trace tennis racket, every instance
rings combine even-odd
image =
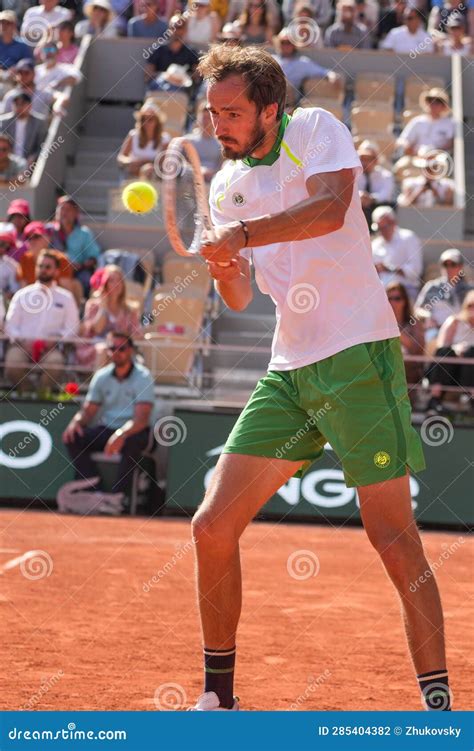
[[[210,217],[207,194],[198,153],[192,142],[185,137],[177,137],[172,139],[164,155],[159,171],[162,177],[162,195],[163,215],[166,231],[173,250],[179,255],[188,257],[198,255],[202,244],[202,235],[204,230],[211,233],[213,228]],[[230,263],[220,261],[219,266],[228,267]]]

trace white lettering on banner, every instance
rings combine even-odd
[[[47,430],[40,425],[30,421],[24,420],[14,420],[6,423],[0,426],[0,442],[11,433],[23,433],[30,436],[32,435],[36,437],[39,443],[37,451],[32,455],[25,457],[20,457],[6,454],[0,447],[0,465],[13,469],[25,469],[34,467],[39,465],[46,461],[50,455],[52,450],[52,439]]]

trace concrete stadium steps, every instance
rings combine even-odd
[[[74,164],[68,167],[65,180],[65,190],[76,199],[86,217],[105,217],[107,213],[109,189],[118,186],[120,179],[120,175],[116,160],[117,154],[123,141],[123,137],[102,138],[85,134],[80,137],[76,154]]]
[[[89,222],[89,226],[98,238],[99,245],[104,248],[118,248],[133,251],[139,254],[145,254],[153,251],[155,259],[158,265],[163,257],[172,250],[163,227],[157,227],[139,228],[135,226],[103,221],[97,221],[93,222]]]
[[[85,114],[81,122],[83,129],[85,135],[95,136],[97,134],[106,134],[112,139],[119,138],[121,142],[125,135],[134,125],[134,105],[109,104],[97,103],[97,101],[89,99],[85,104]]]

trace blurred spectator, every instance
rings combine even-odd
[[[226,22],[237,22],[245,10],[246,4],[246,0],[230,0],[227,12]],[[273,0],[266,0],[266,9],[271,27],[276,30],[279,26],[280,15],[279,4]]]
[[[307,56],[301,55],[298,50],[294,42],[292,34],[288,28],[283,28],[273,42],[277,52],[274,56],[281,67],[289,84],[293,91],[289,93],[293,99],[298,100],[302,95],[302,88],[304,80],[311,77],[318,78],[324,78],[335,83],[340,82],[339,76],[332,71],[320,65]]]
[[[326,47],[341,48],[353,48],[366,49],[371,47],[371,39],[366,26],[357,23],[355,19],[356,13],[356,5],[354,0],[338,0],[336,8],[336,19],[335,23],[328,27],[325,33],[324,42]]]
[[[0,295],[6,302],[10,299],[13,293],[17,291],[20,285],[19,282],[21,275],[19,264],[11,257],[10,251],[12,247],[15,247],[17,237],[16,230],[13,224],[8,222],[0,222]]]
[[[290,22],[292,30],[293,41],[297,42],[298,49],[321,49],[324,47],[323,38],[323,31],[317,22],[310,2],[306,0],[298,0],[294,7],[293,17]]]
[[[0,132],[10,135],[13,142],[13,152],[16,156],[25,158],[29,165],[36,160],[47,133],[47,127],[44,118],[32,112],[32,104],[31,95],[22,89],[16,89],[12,94],[13,112],[0,116]]]
[[[8,381],[21,391],[29,388],[28,377],[32,364],[36,362],[40,364],[41,370],[40,384],[44,388],[54,388],[60,379],[60,369],[64,364],[64,354],[58,346],[64,338],[75,336],[78,330],[79,318],[77,306],[71,293],[58,286],[56,282],[59,272],[59,260],[53,251],[45,251],[39,256],[36,269],[36,282],[21,289],[14,294],[6,315],[5,331],[10,341],[5,360],[5,374]]]
[[[372,240],[372,248],[374,264],[382,282],[386,287],[390,282],[398,282],[404,285],[410,297],[414,300],[419,289],[423,265],[421,243],[417,235],[412,231],[398,226],[394,210],[388,206],[380,206],[373,210],[373,228],[378,234]]]
[[[363,172],[359,175],[358,182],[358,188],[363,210],[370,226],[372,211],[376,206],[389,203],[393,200],[395,185],[393,174],[379,163],[380,153],[377,145],[369,140],[365,140],[360,145],[357,151],[362,164]]]
[[[370,38],[370,46],[373,46],[373,39],[378,20],[379,8],[375,0],[355,0],[356,9],[355,16],[355,22],[365,27]]]
[[[474,361],[469,364],[445,363],[442,358],[474,358],[474,290],[470,290],[466,295],[460,311],[446,319],[439,331],[436,343],[435,357],[440,360],[432,364],[426,373],[431,385],[431,398],[427,410],[439,412],[443,409],[441,402],[443,395],[443,386],[474,387]],[[471,395],[471,406],[473,401]]]
[[[158,0],[142,0],[141,7],[143,12],[140,15],[132,17],[128,22],[127,27],[127,36],[132,37],[152,38],[157,39],[163,36],[168,27],[167,23],[163,19],[160,14],[161,9]]]
[[[189,94],[193,83],[191,76],[187,72],[186,66],[172,63],[166,70],[158,75],[149,85],[149,91],[163,91],[172,93],[179,92]]]
[[[454,54],[467,55],[471,55],[471,39],[465,36],[465,26],[463,20],[457,16],[452,16],[448,21],[446,26],[447,38],[437,38],[435,41],[436,52],[449,56]]]
[[[440,0],[437,2],[433,2],[428,22],[428,28],[430,32],[447,33],[447,28],[450,21],[453,20],[457,23],[461,23],[465,35],[468,33],[468,6],[465,0],[448,0],[447,2]]]
[[[449,98],[444,90],[439,88],[433,88],[424,92],[420,96],[420,105],[426,114],[416,116],[409,121],[398,138],[397,145],[402,147],[406,155],[416,155],[421,147],[452,151],[455,128],[453,120],[450,114]]]
[[[45,250],[49,249],[50,243],[49,234],[44,223],[39,221],[33,221],[28,224],[24,230],[26,251],[20,259],[20,264],[22,276],[22,283],[31,284],[35,281],[35,273],[36,265],[39,255]],[[72,293],[78,306],[81,304],[83,295],[81,284],[73,277],[73,267],[66,254],[58,250],[54,250],[59,262],[59,272],[57,281],[59,285]]]
[[[450,166],[450,156],[444,152],[428,152],[426,157],[422,156],[414,157],[412,161],[413,166],[421,169],[422,173],[418,176],[406,177],[402,182],[400,195],[397,202],[402,207],[415,206],[419,208],[428,208],[438,205],[453,205],[455,186],[454,180],[448,177]]]
[[[385,37],[392,29],[400,27],[404,22],[404,14],[407,4],[407,0],[396,0],[390,4],[389,9],[385,11],[381,9],[380,16],[376,30],[376,36],[379,41]]]
[[[285,24],[289,24],[291,20],[297,17],[297,7],[300,6],[304,3],[311,11],[311,16],[322,30],[329,25],[332,17],[332,8],[330,0],[283,0],[282,5],[282,10],[285,22]]]
[[[239,47],[240,43],[241,31],[239,26],[230,22],[226,22],[217,36],[217,41],[221,43],[231,44]]]
[[[35,67],[32,60],[28,59],[23,59],[14,67],[15,79],[17,86],[14,90],[7,92],[3,100],[3,114],[13,111],[13,97],[19,88],[30,95],[32,99],[32,110],[37,114],[45,117],[49,115],[50,109],[55,97],[54,92],[50,89],[39,90],[36,85],[35,78]]]
[[[236,24],[240,27],[241,35],[241,43],[250,45],[257,44],[271,43],[275,29],[272,23],[271,16],[267,9],[266,0],[246,0],[245,7]]]
[[[191,141],[197,150],[200,160],[202,173],[206,182],[210,182],[212,178],[221,167],[222,161],[221,149],[219,143],[215,137],[211,119],[206,103],[202,102],[198,108],[196,126],[192,133],[187,135],[187,139]]]
[[[56,30],[57,48],[58,46],[57,62],[60,63],[73,64],[79,51],[79,47],[74,42],[74,25],[72,21],[63,21],[58,26]]]
[[[417,54],[429,53],[434,51],[434,46],[430,34],[425,30],[423,14],[417,9],[412,6],[408,6],[404,13],[404,25],[391,30],[380,44],[380,48],[393,51],[398,54],[408,54],[412,53]]]
[[[13,140],[7,133],[0,133],[0,183],[9,183],[17,179],[23,183],[26,179],[24,175],[27,168],[27,163],[25,159],[12,154]]]
[[[405,287],[401,282],[393,281],[388,284],[386,288],[387,296],[395,315],[400,333],[400,342],[403,355],[422,355],[424,352],[424,331],[422,323],[414,316],[412,305]],[[423,374],[423,364],[415,362],[405,362],[405,371],[408,384],[415,384],[419,382]],[[409,390],[410,397],[412,396]]]
[[[128,179],[139,175],[141,168],[145,165],[151,165],[152,169],[159,152],[164,150],[169,140],[163,129],[164,121],[158,106],[152,102],[146,102],[135,115],[136,125],[126,136],[117,158],[118,165],[124,170],[124,177]]]
[[[72,15],[71,11],[64,8],[59,5],[59,0],[42,0],[39,5],[28,8],[24,14],[21,29],[21,36],[34,44],[42,43],[46,39],[51,38],[52,30],[62,21],[71,19]]]
[[[183,66],[192,74],[198,62],[198,57],[197,53],[186,46],[184,42],[184,38],[186,33],[186,23],[181,16],[174,16],[170,21],[170,28],[172,32],[168,43],[160,46],[154,50],[145,66],[145,82],[148,86],[156,75],[165,71],[173,64]]]
[[[4,70],[8,70],[18,63],[22,58],[32,58],[33,54],[32,48],[17,37],[17,21],[15,12],[11,10],[5,10],[0,13],[1,32],[0,33],[0,68]]]
[[[113,488],[114,492],[130,493],[133,471],[150,439],[150,431],[155,400],[153,379],[149,370],[134,359],[134,346],[132,338],[123,332],[114,331],[107,336],[107,347],[111,363],[97,371],[92,378],[83,406],[74,416],[64,432],[63,437],[75,469],[77,479],[81,479],[98,476],[97,467],[91,456],[93,452],[104,451],[107,455],[120,455],[117,473],[117,480]]]
[[[206,49],[211,43],[215,42],[220,28],[220,19],[217,13],[211,9],[210,0],[197,0],[197,2],[192,1],[192,11],[187,20],[185,42],[193,48],[197,50]]]
[[[140,337],[142,332],[138,310],[129,306],[126,300],[126,286],[124,274],[120,267],[115,265],[107,265],[95,273],[100,274],[100,284],[96,293],[87,300],[80,329],[81,336],[87,339],[99,338],[104,340],[111,331],[119,330],[133,337]],[[102,343],[84,343],[76,348],[76,356],[79,363],[94,368],[97,359],[101,359],[104,353],[104,347]]]
[[[9,252],[10,257],[19,262],[22,256],[27,250],[25,243],[24,231],[26,227],[31,220],[29,202],[24,199],[14,199],[9,205],[7,212],[7,221],[13,224],[17,233],[17,240],[15,246],[12,246]]]
[[[421,290],[415,304],[416,315],[425,321],[425,337],[430,341],[437,336],[438,329],[448,317],[459,312],[466,295],[472,288],[465,280],[464,261],[461,253],[458,249],[452,248],[443,252],[440,257],[441,276],[426,283]]]
[[[82,75],[78,68],[73,65],[64,63],[58,63],[57,59],[58,49],[56,43],[47,43],[40,51],[42,63],[36,66],[35,71],[35,82],[38,89],[42,91],[54,89],[54,90],[63,89],[67,86],[78,84],[82,79]]]
[[[79,217],[80,213],[79,207],[75,200],[69,196],[61,196],[57,202],[55,221],[46,226],[50,235],[52,247],[65,253],[73,266],[75,278],[81,283],[85,297],[89,297],[90,287],[90,278],[96,267],[100,249],[91,230],[85,225],[81,224]]]
[[[78,22],[75,27],[75,35],[79,40],[88,33],[94,37],[111,38],[117,37],[118,31],[112,7],[108,0],[94,0],[84,7],[84,13],[87,17],[86,19]]]

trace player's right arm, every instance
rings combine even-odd
[[[99,410],[100,404],[93,402],[88,402],[86,401],[81,409],[76,413],[63,433],[63,439],[64,443],[72,442],[77,435],[82,436],[83,434],[83,428],[89,425]]]
[[[249,261],[241,256],[236,260],[232,260],[229,267],[223,267],[217,263],[207,262],[209,274],[213,277],[216,289],[223,300],[230,309],[237,311],[242,311],[248,306],[252,299],[253,295],[251,280],[250,266]]]

